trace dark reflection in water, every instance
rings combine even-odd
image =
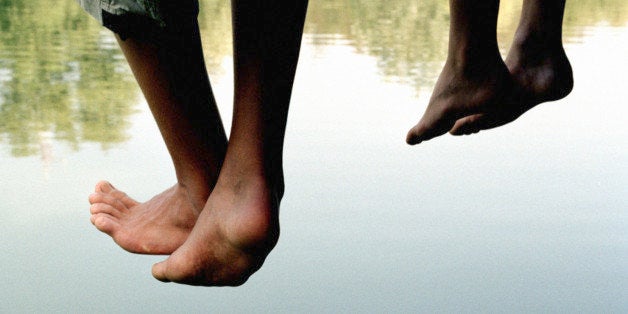
[[[67,143],[76,150],[82,142],[97,142],[105,149],[126,139],[130,116],[139,93],[130,72],[111,35],[88,17],[74,1],[68,0],[53,3],[42,0],[0,0],[0,142],[9,145],[12,156],[27,156],[40,153],[46,141],[53,139]],[[306,29],[310,45],[351,45],[357,53],[374,56],[383,77],[414,85],[417,91],[431,86],[435,80],[446,53],[449,17],[447,1],[437,0],[311,0]],[[587,27],[602,24],[612,26],[624,25],[628,19],[628,0],[569,0],[565,20],[565,40],[572,43],[586,34]],[[231,54],[230,15],[228,1],[203,0],[200,19],[209,71],[213,73],[219,71],[223,58]],[[506,49],[517,24],[521,1],[505,0],[502,4],[499,39],[502,48]]]

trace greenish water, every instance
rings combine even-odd
[[[411,148],[403,143],[405,132],[422,114],[447,51],[448,17],[447,1],[380,1],[320,0],[311,2],[290,116],[285,151],[286,195],[282,204],[282,238],[262,269],[244,287],[213,289],[195,288],[159,283],[150,276],[150,265],[162,258],[127,254],[89,224],[87,197],[97,179],[108,179],[142,201],[174,183],[172,166],[147,107],[111,34],[99,27],[72,1],[0,0],[0,231],[0,312],[493,312],[628,312],[628,195],[628,136],[625,75],[628,71],[628,1],[568,1],[564,33],[566,49],[575,70],[576,88],[567,99],[540,106],[509,126],[460,139],[448,136]],[[230,14],[228,2],[205,0],[200,18],[207,63],[224,121],[230,122],[232,88]],[[498,38],[505,54],[517,23],[520,1],[503,1]]]

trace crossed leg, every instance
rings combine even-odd
[[[279,205],[284,189],[282,162],[282,150],[290,98],[299,52],[307,4],[307,0],[279,1],[257,0],[232,0],[232,8],[234,37],[235,89],[233,122],[228,148],[217,183],[187,240],[166,260],[153,266],[152,273],[157,279],[195,285],[238,285],[244,283],[261,265],[278,240],[279,232]]]
[[[130,38],[119,42],[123,52],[149,105],[173,161],[177,179],[177,184],[144,203],[135,201],[109,183],[104,181],[98,183],[93,194],[89,196],[92,223],[101,231],[111,236],[116,243],[126,250],[134,253],[155,254],[170,254],[183,244],[191,231],[215,184],[226,150],[227,140],[206,73],[198,28],[196,22],[177,38],[163,38],[158,45]]]
[[[493,0],[480,2],[469,0],[450,0],[451,20],[448,58],[434,89],[432,97],[424,115],[417,125],[410,130],[406,139],[409,144],[416,144],[448,132],[455,135],[468,134],[503,125],[514,120],[531,108],[543,102],[563,98],[572,90],[573,80],[571,68],[562,46],[562,22],[565,0],[553,1],[549,4],[541,0],[525,0],[520,23],[505,64],[499,53],[496,37],[496,28],[499,0]]]

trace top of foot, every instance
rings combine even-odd
[[[177,184],[161,193],[144,203],[139,203],[131,198],[125,193],[112,186],[109,182],[101,181],[95,186],[95,192],[89,195],[91,219],[96,228],[112,237],[115,242],[124,249],[132,253],[149,254],[169,254],[173,252],[184,243],[193,227],[200,211],[194,207],[186,190]]]

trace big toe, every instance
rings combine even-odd
[[[152,270],[153,277],[162,282],[172,282],[197,286],[239,286],[245,283],[251,274],[258,269],[261,264],[257,265],[251,265],[247,258],[237,258],[225,265],[224,261],[215,260],[210,262],[202,259],[195,259],[192,254],[185,253],[177,254],[179,251],[174,253],[166,260],[153,265]]]
[[[426,139],[424,135],[426,132],[425,126],[420,123],[417,124],[408,131],[406,138],[406,143],[411,145],[415,145],[420,143]]]
[[[178,258],[178,254],[174,253],[164,261],[154,264],[152,268],[152,274],[155,279],[164,282],[173,282],[194,285],[211,285],[203,280],[202,271],[196,271],[193,267],[189,267],[192,261]]]
[[[153,277],[160,281],[164,282],[168,282],[172,281],[169,278],[167,270],[168,268],[168,260],[166,260],[161,262],[157,263],[152,266],[152,273]]]
[[[442,116],[436,119],[430,119],[422,118],[420,122],[407,132],[406,142],[411,145],[414,145],[441,135],[446,133],[453,125],[455,120],[454,121],[444,116]]]

